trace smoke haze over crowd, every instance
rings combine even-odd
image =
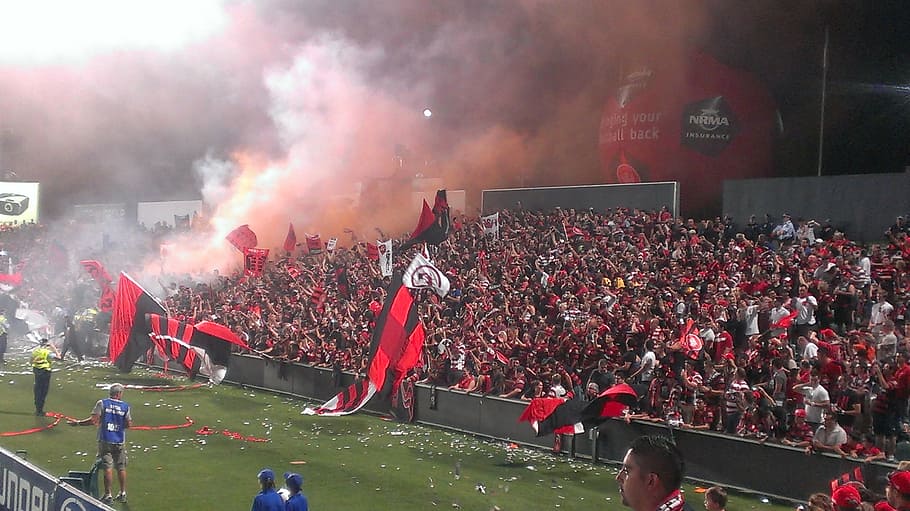
[[[601,111],[623,68],[644,60],[671,62],[691,48],[712,44],[718,33],[726,35],[720,53],[741,55],[746,39],[799,33],[812,15],[814,2],[797,2],[785,11],[745,6],[735,16],[722,0],[618,2],[520,0],[471,2],[273,1],[198,2],[197,11],[185,11],[182,2],[82,2],[65,15],[74,27],[57,24],[39,31],[43,18],[31,13],[19,21],[18,46],[3,40],[0,64],[0,170],[16,172],[16,179],[42,181],[46,219],[64,215],[69,204],[183,199],[204,197],[220,236],[241,223],[249,223],[268,247],[279,245],[291,220],[300,232],[321,230],[325,239],[349,226],[361,230],[379,226],[396,235],[412,228],[417,213],[407,203],[373,197],[368,217],[346,201],[371,179],[441,177],[446,188],[467,190],[469,195],[483,188],[601,182],[596,142]],[[747,65],[765,72],[783,52],[749,53]],[[815,49],[790,45],[786,58],[793,62]],[[758,19],[750,36],[731,29],[745,19]],[[16,20],[3,14],[7,26],[17,26]],[[432,108],[433,117],[423,117],[423,108]],[[145,34],[135,27],[159,27]]]

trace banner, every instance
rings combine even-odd
[[[257,248],[249,248],[245,250],[244,265],[245,275],[261,276],[269,254],[269,249]]]
[[[368,259],[374,261],[379,261],[379,251],[378,244],[370,243],[368,242],[366,245],[366,254]]]
[[[323,246],[320,235],[316,234],[316,235],[305,234],[306,242],[307,249],[310,254],[318,254],[322,252]]]
[[[483,230],[484,235],[492,234],[494,238],[499,239],[499,232],[500,228],[499,223],[499,212],[487,216],[481,217],[481,222]]]
[[[337,238],[335,237],[331,237],[333,238],[330,238],[326,245],[326,250],[330,253],[334,251],[337,245]]]
[[[392,240],[388,240],[384,242],[379,242],[378,246],[380,269],[383,277],[387,277],[391,276],[393,271],[392,248]]]

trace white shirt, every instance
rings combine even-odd
[[[806,421],[816,423],[822,422],[822,412],[828,408],[828,405],[820,406],[816,406],[808,403],[828,403],[830,400],[828,391],[820,384],[814,388],[804,388],[800,390],[807,398],[805,409],[806,411]]]
[[[870,326],[880,326],[886,321],[893,312],[894,308],[889,302],[883,300],[879,302],[874,303],[871,310],[870,322]]]
[[[804,298],[798,297],[793,299],[793,304],[797,309],[798,313],[794,322],[799,325],[814,325],[816,321],[814,314],[817,307],[818,303],[815,297],[811,295],[808,295]]]
[[[810,340],[806,345],[803,351],[802,356],[802,360],[811,360],[817,358],[818,350],[818,346],[812,342]]]

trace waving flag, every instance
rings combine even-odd
[[[145,314],[145,321],[149,331],[149,335],[162,357],[180,362],[192,379],[197,373],[206,376],[215,384],[220,384],[226,374],[232,344],[246,349],[250,349],[235,333],[225,326],[207,321],[193,325],[156,314]]]
[[[96,260],[83,260],[79,263],[86,271],[99,285],[109,284],[113,281],[111,277],[100,262]]]
[[[96,260],[83,260],[79,263],[95,281],[101,289],[101,293],[98,304],[98,309],[104,312],[111,312],[113,308],[113,304],[115,299],[115,293],[111,287],[112,279],[101,263]]]
[[[412,289],[419,289],[428,288],[433,290],[440,298],[444,298],[448,294],[450,287],[450,282],[446,275],[434,265],[422,254],[418,252],[404,273],[403,281],[405,286]]]
[[[408,288],[401,284],[401,276],[396,274],[377,322],[372,335],[370,361],[367,377],[358,381],[323,405],[314,409],[307,408],[301,413],[313,415],[337,416],[351,414],[363,407],[374,395],[388,385],[390,395],[396,392],[402,380],[410,369],[417,365],[424,341],[424,330],[417,313],[417,306]]]
[[[519,422],[530,422],[538,437],[553,433],[562,434],[572,434],[584,432],[584,427],[581,421],[581,413],[588,403],[581,399],[566,400],[562,398],[534,398],[519,418]]]
[[[791,313],[771,325],[771,329],[787,329],[791,327],[792,323],[798,315],[798,310],[794,309]]]
[[[613,386],[603,391],[593,400],[586,406],[581,415],[581,419],[586,423],[596,423],[601,421],[605,418],[621,416],[623,411],[627,408],[635,405],[638,400],[638,396],[634,389],[628,384],[622,383]]]
[[[226,236],[226,238],[235,248],[243,253],[246,249],[256,247],[258,244],[258,239],[255,233],[250,228],[247,223],[238,227]]]
[[[157,299],[146,291],[135,281],[125,273],[121,273],[114,302],[111,320],[109,346],[108,350],[109,358],[122,372],[129,372],[136,361],[152,347],[152,343],[148,335],[149,331],[145,322],[145,314],[153,314],[166,315],[166,309]]]
[[[704,341],[699,335],[699,330],[696,325],[694,320],[690,318],[687,321],[681,332],[680,338],[681,352],[692,359],[697,359],[703,347]]]
[[[294,229],[293,224],[289,223],[288,231],[283,246],[284,250],[289,253],[294,251],[297,243],[296,235]]]
[[[431,210],[425,199],[423,202],[423,208],[417,225],[410,237],[404,248],[408,247],[419,242],[437,245],[441,243],[448,237],[451,227],[451,222],[447,200],[446,190],[437,190],[433,208]]]

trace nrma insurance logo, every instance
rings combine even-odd
[[[738,131],[738,124],[730,107],[721,95],[691,103],[685,106],[682,115],[681,144],[705,155],[714,156],[723,151],[734,138]]]

